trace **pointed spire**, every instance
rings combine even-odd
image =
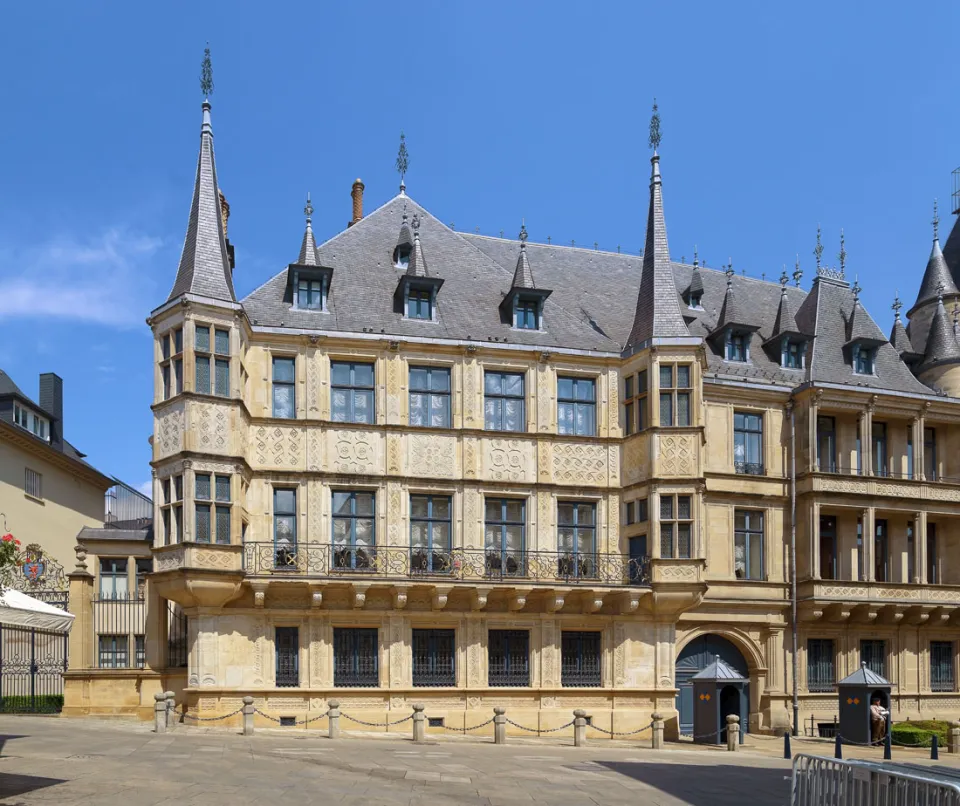
[[[845,266],[847,255],[845,247],[845,239],[843,230],[841,227],[840,238],[840,250],[838,254],[841,278],[845,272]]]
[[[902,360],[909,362],[914,362],[921,358],[915,351],[901,318],[900,314],[903,304],[897,293],[891,307],[894,312],[895,318],[889,340],[892,346],[896,349]]]
[[[850,291],[853,298],[850,316],[848,323],[848,345],[857,342],[865,344],[881,344],[887,341],[882,332],[860,303],[859,296],[862,289],[859,285],[857,277]]]
[[[408,169],[409,163],[409,157],[405,142],[405,133],[401,130],[400,141],[396,163],[396,169],[400,175],[401,180],[400,185],[400,191],[401,195],[405,195],[405,175]]]
[[[790,333],[800,333],[792,303],[787,293],[787,285],[789,278],[784,265],[780,278],[781,294],[777,314],[771,339],[778,338],[783,335]]]
[[[691,280],[686,292],[686,297],[688,304],[693,305],[695,299],[701,299],[704,292],[704,286],[700,266],[697,247],[694,248],[694,255],[693,270],[691,276]],[[695,307],[700,307],[699,302]]]
[[[413,247],[406,274],[413,277],[428,277],[428,271],[420,240],[420,217],[418,213],[415,213],[412,220],[413,228]]]
[[[627,343],[627,347],[634,347],[656,338],[682,338],[690,335],[682,316],[670,258],[663,208],[662,185],[659,164],[659,156],[655,153],[651,159],[650,197],[641,278],[633,326]],[[659,145],[659,118],[657,117],[656,144]]]
[[[796,257],[795,267],[792,275],[795,282],[795,285],[798,289],[800,286],[803,273],[800,266],[799,255],[798,253]]]
[[[520,245],[520,250],[511,287],[515,289],[519,288],[526,289],[534,289],[536,286],[528,258],[526,244],[528,236],[523,222],[519,235]]]
[[[695,244],[694,251],[694,257],[693,264],[694,268],[699,268],[698,249],[696,245]]]
[[[816,262],[816,269],[819,276],[821,269],[821,261],[823,250],[821,239],[821,228],[818,223],[815,249],[813,252]]]
[[[933,234],[933,242],[930,256],[922,280],[914,308],[925,302],[931,302],[942,285],[944,295],[952,295],[960,293],[942,253],[938,236],[939,220],[936,199],[934,203]]]
[[[930,364],[945,361],[953,361],[960,360],[960,347],[943,303],[944,284],[940,284],[937,289],[936,308],[929,332],[924,357],[924,364]]]
[[[312,229],[312,215],[314,211],[309,193],[308,191],[306,204],[304,208],[304,213],[306,220],[305,230],[298,259],[298,265],[317,266],[316,245],[314,235]]]
[[[202,105],[201,141],[194,190],[186,235],[175,282],[169,300],[186,293],[190,293],[225,301],[236,302],[223,222],[214,153],[210,103],[206,99]],[[202,89],[212,91],[212,72],[204,76],[208,81]],[[210,56],[208,52],[204,60],[205,66]]]
[[[735,275],[732,258],[729,258],[725,271],[727,285],[724,300],[716,326],[712,332],[716,334],[731,325],[747,326],[746,318],[741,308],[738,297],[733,288],[733,279]]]

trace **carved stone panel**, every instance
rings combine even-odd
[[[700,437],[696,434],[662,433],[660,437],[659,464],[659,472],[661,476],[697,476],[697,441]]]
[[[305,443],[307,439],[307,428],[300,426],[261,425],[256,428],[253,435],[251,457],[252,462],[255,466],[282,469],[303,469]]]
[[[636,483],[649,477],[649,464],[648,460],[649,452],[647,435],[642,434],[630,438],[624,445],[622,452],[622,476],[625,484]]]
[[[409,449],[408,460],[408,473],[413,476],[453,478],[457,475],[457,444],[456,437],[444,435],[418,434],[412,434],[407,439]]]
[[[484,441],[484,465],[483,474],[485,479],[497,481],[533,481],[535,477],[534,445],[530,440],[514,439],[493,439]]]
[[[159,412],[155,418],[155,427],[156,431],[154,440],[155,458],[159,460],[182,451],[183,447],[184,417],[184,406],[182,402],[173,404]]]
[[[331,444],[328,454],[328,471],[345,474],[365,474],[382,472],[383,436],[379,434],[362,431],[349,431],[336,429],[328,431]]]
[[[606,485],[608,462],[606,446],[581,443],[566,444],[556,443],[553,450],[553,474],[555,483],[578,485]]]

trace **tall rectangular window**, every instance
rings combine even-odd
[[[660,388],[660,425],[665,427],[676,426],[688,427],[691,423],[691,364],[661,364],[659,372]]]
[[[432,291],[428,289],[409,288],[407,294],[407,302],[406,311],[407,317],[413,319],[430,320],[433,318],[432,313]]]
[[[518,297],[515,303],[515,313],[516,327],[522,329],[539,329],[539,315],[540,301],[536,299],[520,297]]]
[[[452,687],[456,685],[455,668],[455,629],[414,629],[412,653],[413,658],[412,681],[414,687]]]
[[[410,387],[409,396],[409,415],[410,425],[443,428],[450,428],[451,422],[450,395],[451,391],[450,368],[426,367],[410,367],[409,376]]]
[[[135,667],[141,669],[145,667],[145,635],[141,634],[134,635],[135,655]]]
[[[374,365],[367,363],[341,362],[334,361],[331,365],[331,419],[335,422],[374,424]]]
[[[488,633],[488,686],[493,687],[528,687],[530,683],[529,660],[529,630],[497,630],[491,629]]]
[[[865,663],[868,669],[880,676],[886,678],[886,648],[885,641],[881,639],[863,639],[860,643],[860,657],[861,663]]]
[[[594,503],[570,502],[558,502],[558,576],[562,578],[594,578],[597,573],[596,546],[596,508]]]
[[[764,520],[762,511],[737,509],[734,516],[735,524],[734,563],[736,579],[760,580],[764,579],[763,562]]]
[[[866,580],[864,564],[865,554],[863,532],[863,525],[862,518],[858,517],[856,526],[857,532],[856,531],[857,571],[857,580],[862,581]]]
[[[692,531],[692,516],[691,497],[684,495],[674,495],[660,494],[660,521],[661,557],[670,558],[689,559],[691,555]]]
[[[875,573],[874,577],[876,582],[885,582],[889,581],[889,567],[888,544],[887,521],[879,519],[875,521],[874,552]]]
[[[915,581],[915,555],[916,549],[914,527],[914,523],[912,520],[907,522],[906,536],[907,548],[907,576],[906,583],[912,583]]]
[[[371,568],[374,564],[375,540],[375,494],[371,492],[334,491],[332,496],[333,508],[333,564],[335,569],[344,570],[359,570]]]
[[[818,469],[822,472],[836,472],[836,441],[835,418],[828,416],[817,416],[817,457]]]
[[[524,393],[524,374],[514,373],[487,371],[484,375],[484,428],[489,430],[521,432],[525,430]]]
[[[623,429],[625,435],[629,436],[636,430],[635,409],[635,379],[633,375],[624,377],[624,390],[623,394],[624,404]]]
[[[836,680],[834,643],[832,639],[812,639],[807,640],[807,687],[810,692],[830,692],[834,690]]]
[[[195,391],[204,394],[211,394],[211,347],[210,326],[195,325]]]
[[[596,385],[593,379],[567,377],[558,377],[558,433],[566,435],[581,435],[592,436],[596,434]]]
[[[275,629],[276,681],[277,687],[298,687],[300,683],[299,674],[299,627],[277,627]]]
[[[598,687],[602,686],[601,669],[601,632],[569,631],[563,630],[561,642],[561,682],[563,687]]]
[[[937,480],[938,476],[937,469],[936,433],[934,428],[924,427],[924,473],[926,480]]]
[[[215,539],[218,544],[229,544],[231,540],[231,493],[230,489],[231,481],[230,476],[216,475],[215,480],[215,497],[216,501],[215,512],[216,523],[215,530]]]
[[[879,476],[884,476],[888,475],[887,459],[887,444],[886,427],[885,423],[877,422],[873,422],[872,427],[873,467],[873,472]]]
[[[637,417],[637,428],[642,431],[649,427],[648,379],[648,374],[647,370],[640,370],[637,375],[637,391],[636,395]]]
[[[230,385],[230,364],[229,359],[223,359],[217,358],[215,361],[215,385],[214,392],[217,396],[228,397],[230,393],[229,387]]]
[[[764,475],[763,449],[763,416],[757,413],[738,411],[734,413],[734,460],[735,472],[739,474]]]
[[[296,506],[297,493],[295,489],[274,488],[273,493],[275,564],[277,568],[296,568],[297,527]]]
[[[524,550],[525,546],[525,501],[516,499],[487,498],[485,502],[485,540],[486,570],[488,575],[497,576],[516,576],[525,574]]]
[[[820,575],[822,579],[832,580],[837,578],[836,525],[836,518],[832,516],[821,516],[819,524]]]
[[[210,327],[198,325],[195,328],[195,350],[210,353]]]
[[[36,499],[42,499],[43,495],[42,474],[30,468],[25,468],[24,483],[24,493]]]
[[[161,352],[161,370],[163,385],[163,399],[167,399],[182,392],[182,354],[183,348],[182,327],[163,334],[160,338]]]
[[[334,628],[334,687],[375,687],[379,686],[378,639],[378,630],[374,628]]]
[[[98,640],[98,652],[99,668],[128,668],[129,664],[128,652],[129,648],[128,636],[124,634],[116,635],[99,635]]]
[[[748,335],[742,332],[728,331],[726,336],[725,353],[727,361],[746,362],[748,359]]]
[[[914,462],[913,430],[911,426],[908,426],[906,435],[907,439],[906,459],[907,465],[907,478],[913,479],[915,477]]]
[[[951,692],[955,690],[955,681],[954,644],[950,641],[930,641],[930,687],[933,692]]]
[[[203,543],[211,543],[212,513],[212,495],[211,474],[196,473],[195,478],[195,500],[196,530],[195,541]]]
[[[937,547],[938,549],[936,529],[936,524],[928,522],[927,527],[926,541],[927,557],[927,584],[939,584],[940,580]]]
[[[127,558],[113,558],[101,557],[99,562],[100,578],[100,599],[125,599],[128,595]]]
[[[292,418],[296,417],[295,392],[295,358],[274,357],[272,361],[272,412],[274,418]]]
[[[410,495],[411,567],[412,571],[439,573],[449,573],[452,569],[451,546],[451,523],[452,509],[450,496]]]

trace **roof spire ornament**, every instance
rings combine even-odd
[[[840,267],[840,275],[843,276],[845,272],[845,266],[847,255],[845,247],[845,239],[843,230],[841,227],[840,240],[840,253],[839,251],[838,256]]]
[[[401,194],[405,194],[405,175],[408,169],[409,161],[409,157],[405,142],[405,133],[401,130],[400,141],[396,163],[396,169],[401,178],[400,189]]]
[[[734,276],[734,272],[732,260],[731,256],[728,260],[728,264],[725,270],[725,272],[727,279],[727,287],[730,288],[732,287],[732,280]]]
[[[823,251],[823,248],[821,240],[821,228],[818,223],[816,241],[816,245],[813,253],[815,257],[818,276],[821,269],[821,259]]]
[[[785,294],[785,290],[789,279],[784,263],[782,270],[779,280],[782,289],[782,293]]]
[[[895,321],[900,321],[900,311],[902,308],[903,304],[899,297],[898,290],[896,290],[894,302],[892,303],[891,308],[895,314]]]
[[[204,52],[204,56],[201,67],[200,83],[201,91],[204,96],[205,100],[208,100],[214,89],[211,55],[209,44],[208,42]]]
[[[795,285],[798,289],[800,286],[803,273],[800,267],[799,254],[797,253],[794,271],[792,275],[795,282]]]
[[[942,304],[943,300],[943,295],[945,288],[945,284],[941,281],[937,287],[937,298],[938,304]]]
[[[520,232],[518,237],[521,242],[521,248],[524,249],[526,248],[526,243],[528,238],[528,234],[525,225],[525,221],[526,220],[522,219],[522,224]]]
[[[656,98],[654,98],[651,117],[649,127],[648,145],[653,149],[655,156],[657,153],[662,139],[661,126],[661,121]]]
[[[855,304],[859,304],[859,295],[862,289],[859,285],[858,281],[858,277],[855,277],[855,280],[851,290],[852,290],[854,301]]]
[[[695,244],[694,253],[693,267],[698,267],[699,265],[698,254],[698,249],[696,245]]]
[[[306,204],[303,211],[308,225],[312,223],[312,215],[314,211],[311,200],[311,195],[308,190]]]
[[[938,241],[938,230],[940,221],[938,213],[938,202],[936,198],[934,200],[934,210],[932,222],[933,228],[933,239]]]
[[[305,206],[303,209],[306,221],[305,229],[298,260],[298,265],[313,266],[317,265],[316,246],[314,235],[312,229],[312,217],[314,210],[311,200],[310,192],[308,192]]]

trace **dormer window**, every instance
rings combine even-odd
[[[784,339],[781,361],[782,368],[797,369],[802,369],[804,364],[805,342],[800,340]]]
[[[318,279],[299,279],[297,295],[297,307],[301,309],[314,310],[323,310],[325,307],[324,303],[325,291],[325,278]]]
[[[853,346],[853,366],[855,374],[867,375],[871,375],[875,374],[875,349],[867,346],[858,344]]]
[[[689,292],[687,302],[689,309],[699,310],[703,310],[702,305],[702,292]]]
[[[399,269],[406,270],[409,266],[410,259],[412,248],[410,244],[406,243],[402,243],[397,246],[394,251],[393,259],[395,267]]]
[[[433,289],[409,287],[407,295],[406,310],[406,317],[412,319],[429,320],[433,319]]]
[[[518,296],[515,303],[515,320],[514,327],[522,329],[526,329],[539,330],[540,310],[540,300],[527,297]]]
[[[748,361],[749,357],[748,340],[748,334],[740,331],[729,330],[727,333],[725,347],[725,357],[727,361],[744,362]]]
[[[23,429],[46,441],[49,441],[49,421],[14,401],[14,422]]]

